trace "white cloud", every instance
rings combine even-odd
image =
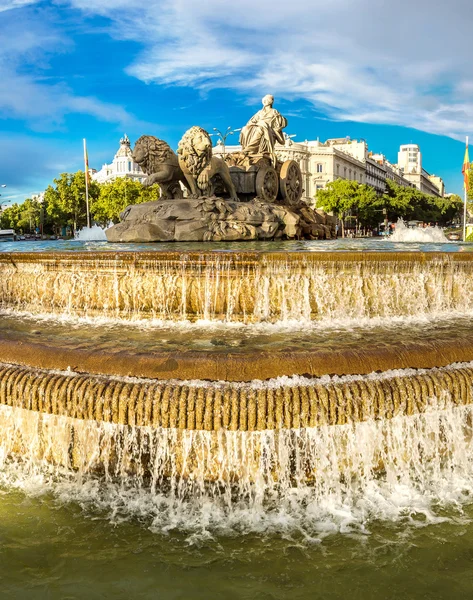
[[[470,48],[470,0],[441,0],[433,5],[431,0],[399,0],[395,3],[366,0],[296,0],[280,3],[269,0],[240,0],[236,2],[181,0],[134,0],[132,6],[125,0],[70,0],[75,7],[107,17],[112,21],[112,36],[140,41],[146,48],[127,71],[144,81],[208,89],[220,87],[234,88],[251,96],[269,91],[288,99],[307,99],[332,118],[377,123],[397,124],[458,138],[473,130],[473,65]]]
[[[0,0],[0,13],[5,11],[23,7],[37,2],[37,0]]]
[[[73,49],[72,43],[68,37],[41,19],[41,13],[37,15],[26,15],[18,11],[11,11],[0,30],[0,111],[1,118],[13,118],[27,121],[33,129],[47,131],[62,127],[66,115],[74,113],[88,114],[100,120],[123,125],[136,124],[136,119],[120,106],[113,103],[104,102],[95,97],[77,95],[65,83],[56,81],[49,65],[49,60],[52,55],[69,51]],[[0,4],[0,11],[5,11],[32,3],[24,0],[13,0]]]

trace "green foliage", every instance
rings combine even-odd
[[[91,207],[91,212],[95,221],[103,225],[108,224],[111,220],[115,223],[119,221],[119,215],[127,206],[159,199],[159,186],[145,187],[138,181],[127,178],[118,178],[114,180],[101,185],[99,197],[95,200]]]
[[[119,178],[101,185],[94,181],[89,181],[89,208],[92,220],[102,225],[107,225],[110,221],[118,222],[120,213],[129,205],[159,199],[159,186],[155,185],[146,189],[140,182],[127,178]],[[45,192],[45,201],[46,213],[56,230],[68,224],[74,230],[79,229],[87,224],[85,192],[85,174],[81,171],[72,174],[64,173],[54,180],[54,185],[49,186]]]
[[[373,219],[374,212],[377,206],[377,197],[376,193],[372,187],[349,180],[338,179],[329,183],[325,190],[320,190],[317,195],[317,206],[328,212],[334,212],[340,219],[342,223],[342,235],[344,235],[344,221],[347,216],[353,217],[361,222],[366,223]]]
[[[5,229],[11,228],[20,233],[34,232],[35,228],[42,225],[42,230],[47,233],[59,233],[63,227],[70,226],[73,231],[81,228],[87,224],[86,205],[85,174],[82,170],[75,173],[62,173],[45,191],[43,203],[29,199],[20,205],[16,204],[5,209],[0,215],[0,228]],[[102,225],[107,225],[110,221],[118,222],[120,213],[129,205],[155,200],[159,199],[160,189],[158,185],[144,187],[140,182],[127,178],[119,178],[111,182],[100,184],[94,181],[89,181],[89,208],[92,219]]]
[[[49,186],[45,193],[46,209],[47,213],[57,228],[66,225],[71,226],[73,230],[79,229],[87,224],[86,204],[85,175],[83,171],[78,171],[72,174],[62,173],[59,178],[54,179],[54,186]],[[100,186],[94,181],[89,181],[89,202],[91,207],[100,195]]]
[[[12,229],[17,230],[17,226],[19,218],[20,207],[17,203],[12,205],[1,212],[0,217],[0,229]]]
[[[326,190],[320,190],[317,195],[317,205],[328,212],[332,211],[341,219],[343,235],[344,219],[355,217],[362,227],[373,227],[386,218],[392,222],[399,218],[444,224],[460,216],[462,209],[462,200],[457,194],[444,198],[437,198],[424,193],[413,187],[403,187],[391,180],[386,180],[386,190],[382,196],[378,196],[370,186],[359,184],[358,182],[339,179],[328,184]]]
[[[27,198],[21,205],[15,204],[5,209],[0,216],[0,228],[5,229],[13,229],[18,232],[25,233],[34,232],[40,223],[41,213],[41,203],[36,200],[34,200]]]

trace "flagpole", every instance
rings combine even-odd
[[[88,164],[88,160],[86,146],[86,140],[84,137],[83,141],[84,151],[85,178],[86,201],[87,226],[90,230],[90,221],[89,202],[89,198],[88,181],[89,177]]]
[[[464,205],[463,226],[463,240],[465,243],[466,239],[466,227],[467,207],[468,191],[468,187],[464,182]],[[467,135],[466,137],[466,149],[468,149],[469,142],[469,138]],[[469,168],[469,166],[465,168]],[[468,172],[467,175],[468,177]]]

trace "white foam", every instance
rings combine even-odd
[[[424,324],[428,326],[443,321],[447,326],[449,322],[455,323],[460,319],[473,319],[473,310],[441,310],[430,313],[417,312],[418,314],[351,318],[347,317],[328,318],[323,320],[287,319],[273,323],[269,322],[248,323],[235,321],[216,321],[200,319],[193,321],[186,319],[173,321],[168,319],[150,317],[145,319],[137,315],[125,318],[102,315],[87,315],[83,316],[69,313],[34,312],[8,307],[0,307],[0,316],[19,318],[36,322],[47,322],[77,326],[87,326],[95,328],[112,327],[169,331],[170,336],[175,331],[190,331],[195,332],[197,338],[200,331],[228,334],[244,332],[246,336],[298,332],[348,331],[379,328],[388,330]]]
[[[75,233],[75,239],[82,242],[85,241],[107,241],[105,231],[107,230],[97,225],[93,225],[92,227],[84,227],[79,231]]]
[[[473,407],[450,406],[442,411],[434,407],[425,414],[387,420],[301,430],[245,432],[217,432],[123,427],[104,423],[89,422],[1,407],[0,483],[32,495],[53,494],[59,502],[77,502],[88,512],[103,511],[114,521],[139,517],[153,530],[164,532],[176,529],[186,531],[191,542],[211,535],[256,532],[303,533],[314,541],[334,532],[367,532],[374,521],[406,521],[421,526],[444,519],[442,513],[445,508],[458,509],[471,501],[473,492]],[[68,465],[72,441],[79,470],[45,463],[38,457],[47,454]],[[151,468],[151,478],[147,479],[140,467],[146,454]],[[185,464],[193,464],[191,477],[182,477],[179,470]],[[205,483],[205,473],[213,467],[214,483]],[[11,454],[22,441],[24,445],[21,458]],[[95,469],[100,463],[105,472],[101,477],[96,474]],[[237,481],[230,483],[233,472],[238,474]],[[177,446],[182,456],[175,460]]]
[[[407,227],[403,219],[399,218],[396,224],[395,232],[388,238],[390,242],[424,243],[450,243],[443,232],[443,230],[438,227],[433,227],[429,226],[425,228],[413,227]]]

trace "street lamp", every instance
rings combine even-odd
[[[223,148],[223,158],[225,158],[225,143],[228,136],[240,131],[241,131],[241,127],[233,130],[232,129],[230,125],[224,133],[223,133],[218,129],[214,127],[213,130],[216,133],[208,134],[211,136],[218,136],[222,144]]]

